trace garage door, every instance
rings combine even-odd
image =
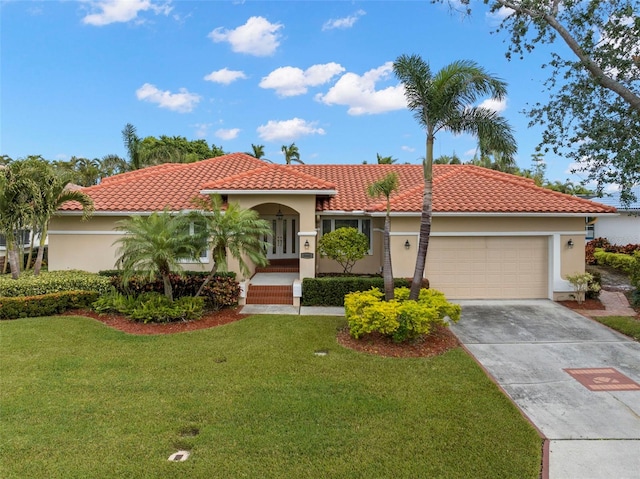
[[[507,299],[548,298],[548,239],[544,237],[431,237],[427,260],[426,276],[433,288],[443,291],[448,298],[457,299]]]

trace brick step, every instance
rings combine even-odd
[[[256,285],[249,285],[248,292],[247,290],[246,304],[293,304],[293,286],[278,286]]]

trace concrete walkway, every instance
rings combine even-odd
[[[243,306],[240,312],[243,314],[266,314],[289,315],[302,315],[333,316],[344,316],[344,307],[320,307],[302,306],[298,307],[290,305],[257,305],[252,304]]]
[[[614,316],[635,316],[636,314],[635,310],[631,308],[627,299],[623,292],[615,291],[608,291],[602,290],[600,293],[600,300],[606,309],[602,310],[584,310],[576,311],[587,317]]]
[[[543,477],[554,479],[598,479],[603,478],[640,479],[640,344],[598,323],[556,303],[546,300],[518,301],[462,301],[462,319],[451,328],[471,354],[548,440],[548,456]],[[588,380],[589,387],[577,379]]]

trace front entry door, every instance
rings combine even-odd
[[[298,239],[299,225],[297,216],[291,215],[284,215],[280,218],[275,216],[269,216],[264,218],[271,223],[272,233],[265,239],[269,244],[267,255],[267,259],[282,259],[297,258],[298,254]]]

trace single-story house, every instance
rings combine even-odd
[[[621,200],[621,196],[619,192],[600,198],[592,198],[593,201],[616,208],[619,214],[614,216],[604,216],[590,219],[587,224],[587,239],[600,238],[605,238],[612,244],[622,245],[633,244],[640,244],[640,186],[631,189],[636,198],[635,201],[629,204],[623,204]]]
[[[382,246],[386,199],[367,197],[367,186],[394,171],[399,176],[399,191],[391,197],[391,248],[394,276],[412,278],[415,264],[423,193],[422,165],[353,164],[349,165],[280,165],[264,162],[241,152],[188,164],[165,164],[114,176],[103,180],[101,184],[83,189],[95,202],[95,213],[89,221],[81,221],[79,204],[67,203],[52,221],[49,230],[49,270],[76,269],[95,271],[114,268],[116,248],[113,244],[120,233],[114,230],[115,222],[131,215],[145,215],[168,208],[173,211],[194,209],[192,198],[217,193],[227,202],[236,202],[245,208],[252,208],[271,224],[273,231],[267,256],[274,263],[284,260],[295,262],[300,280],[320,273],[341,271],[339,265],[316,254],[317,240],[321,235],[343,226],[355,226],[370,239],[370,253],[355,265],[354,272],[361,274],[380,273],[383,262]],[[585,218],[615,215],[616,208],[537,187],[532,180],[471,165],[434,165],[432,228],[425,275],[433,287],[442,291],[451,299],[492,298],[566,298],[573,290],[565,276],[584,271]],[[210,270],[209,256],[184,267],[195,270]]]

